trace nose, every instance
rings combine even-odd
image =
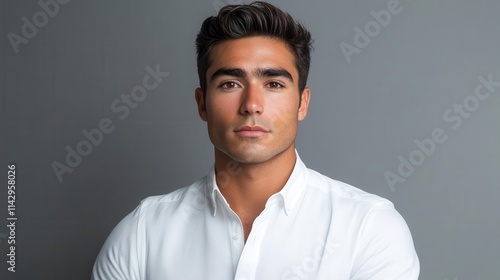
[[[257,86],[250,85],[243,91],[242,98],[240,109],[240,113],[245,115],[260,114],[264,113],[264,99],[262,90]]]

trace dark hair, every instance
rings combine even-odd
[[[202,24],[200,31],[196,37],[197,59],[197,64],[200,86],[204,93],[206,92],[206,72],[210,65],[210,55],[212,50],[215,45],[225,40],[242,38],[254,36],[263,36],[272,38],[276,38],[282,41],[288,46],[295,58],[295,64],[299,74],[299,93],[302,93],[306,85],[310,64],[310,51],[312,47],[312,41],[310,32],[300,23],[294,20],[292,16],[276,7],[266,2],[257,1],[250,4],[236,5],[227,5],[220,10],[217,16],[208,17]]]

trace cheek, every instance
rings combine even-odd
[[[224,112],[228,112],[228,113],[235,110],[238,106],[238,99],[236,95],[232,96],[227,95],[223,96],[221,96],[215,95],[217,96],[212,96],[212,98],[208,100],[207,98],[207,111],[208,111],[213,114]]]
[[[275,119],[277,123],[282,123],[286,125],[291,125],[298,121],[298,103],[294,102],[277,102],[271,107],[266,108],[273,111],[269,113],[272,113],[275,117]]]
[[[207,120],[209,129],[214,133],[220,134],[227,126],[231,124],[231,121],[233,117],[229,108],[232,108],[223,100],[212,100],[212,103],[207,104]]]

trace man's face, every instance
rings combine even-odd
[[[250,37],[246,38],[223,41],[214,47],[211,54],[211,64],[206,73],[207,85],[204,99],[201,88],[196,89],[196,97],[200,117],[207,122],[209,136],[215,148],[216,156],[227,157],[241,163],[260,163],[265,162],[286,151],[294,150],[294,141],[296,137],[298,122],[306,117],[309,100],[309,89],[306,88],[300,98],[298,86],[298,71],[295,66],[293,55],[284,43],[278,40],[264,37]]]

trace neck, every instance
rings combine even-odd
[[[296,161],[296,157],[294,145],[291,145],[288,149],[268,160],[261,163],[240,163],[233,160],[220,151],[216,150],[215,155],[216,180],[221,192],[228,202],[231,207],[240,217],[245,216],[254,218],[260,214],[264,208],[266,203],[270,196],[280,191],[285,185],[293,170]]]

